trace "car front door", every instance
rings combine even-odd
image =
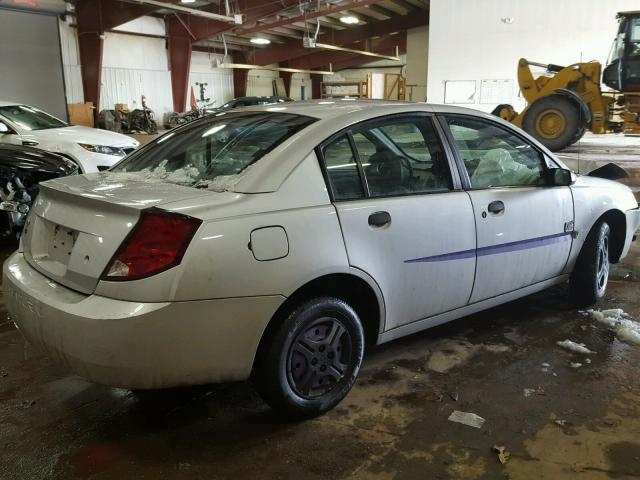
[[[548,170],[552,161],[526,139],[507,127],[487,119],[463,115],[446,115],[441,118],[456,149],[463,182],[467,188],[473,204],[477,234],[477,261],[476,276],[471,303],[519,289],[560,275],[564,269],[571,249],[573,229],[573,199],[569,186],[550,186]]]
[[[383,292],[386,311],[386,330],[466,305],[472,290],[475,267],[475,230],[472,207],[468,194],[462,190],[457,171],[453,177],[449,157],[445,153],[432,117],[427,115],[394,115],[356,126],[332,138],[319,148],[328,183],[341,225],[350,264],[372,276]]]

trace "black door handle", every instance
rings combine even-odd
[[[368,224],[373,227],[381,227],[386,225],[391,222],[391,217],[389,213],[385,211],[379,211],[381,212],[376,212],[372,214],[368,217]]]
[[[504,203],[503,202],[498,200],[499,201],[494,201],[489,204],[488,207],[488,211],[493,214],[496,215],[503,212],[505,209]]]

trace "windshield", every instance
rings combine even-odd
[[[127,158],[111,170],[117,172],[142,172],[148,180],[156,180],[218,191],[229,189],[239,178],[239,174],[289,137],[312,123],[314,119],[298,115],[268,112],[252,112],[250,113],[231,113],[213,117],[206,117],[205,121],[192,123],[168,133],[137,153]]]
[[[22,128],[26,130],[39,130],[64,127],[68,126],[66,123],[48,114],[33,107],[21,105],[8,106],[0,107],[0,115]]]

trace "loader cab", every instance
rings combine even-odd
[[[613,44],[607,65],[603,72],[603,83],[616,91],[629,92],[640,92],[640,11],[633,12],[624,12],[618,13],[619,29]]]

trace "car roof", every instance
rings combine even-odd
[[[255,193],[275,191],[295,167],[316,147],[341,130],[363,121],[371,120],[388,115],[418,113],[438,113],[461,114],[484,118],[496,123],[500,123],[510,130],[518,128],[496,116],[480,111],[462,107],[422,103],[380,100],[338,99],[325,99],[309,101],[280,103],[267,105],[240,107],[221,115],[249,112],[266,112],[295,114],[310,117],[317,120],[279,145],[253,166],[250,174],[244,176],[234,187],[234,191],[241,193]],[[525,132],[520,130],[519,134],[525,137],[557,161],[552,153]]]
[[[285,104],[248,106],[236,110],[249,111],[262,111],[288,113],[303,115],[318,119],[331,121],[351,117],[357,117],[368,116],[373,117],[396,113],[419,111],[435,113],[462,113],[480,116],[490,116],[485,113],[477,110],[461,107],[413,102],[381,100],[346,99],[324,99],[320,100],[300,101],[289,102]]]
[[[5,101],[0,101],[0,107],[21,105],[23,104],[19,102]]]

